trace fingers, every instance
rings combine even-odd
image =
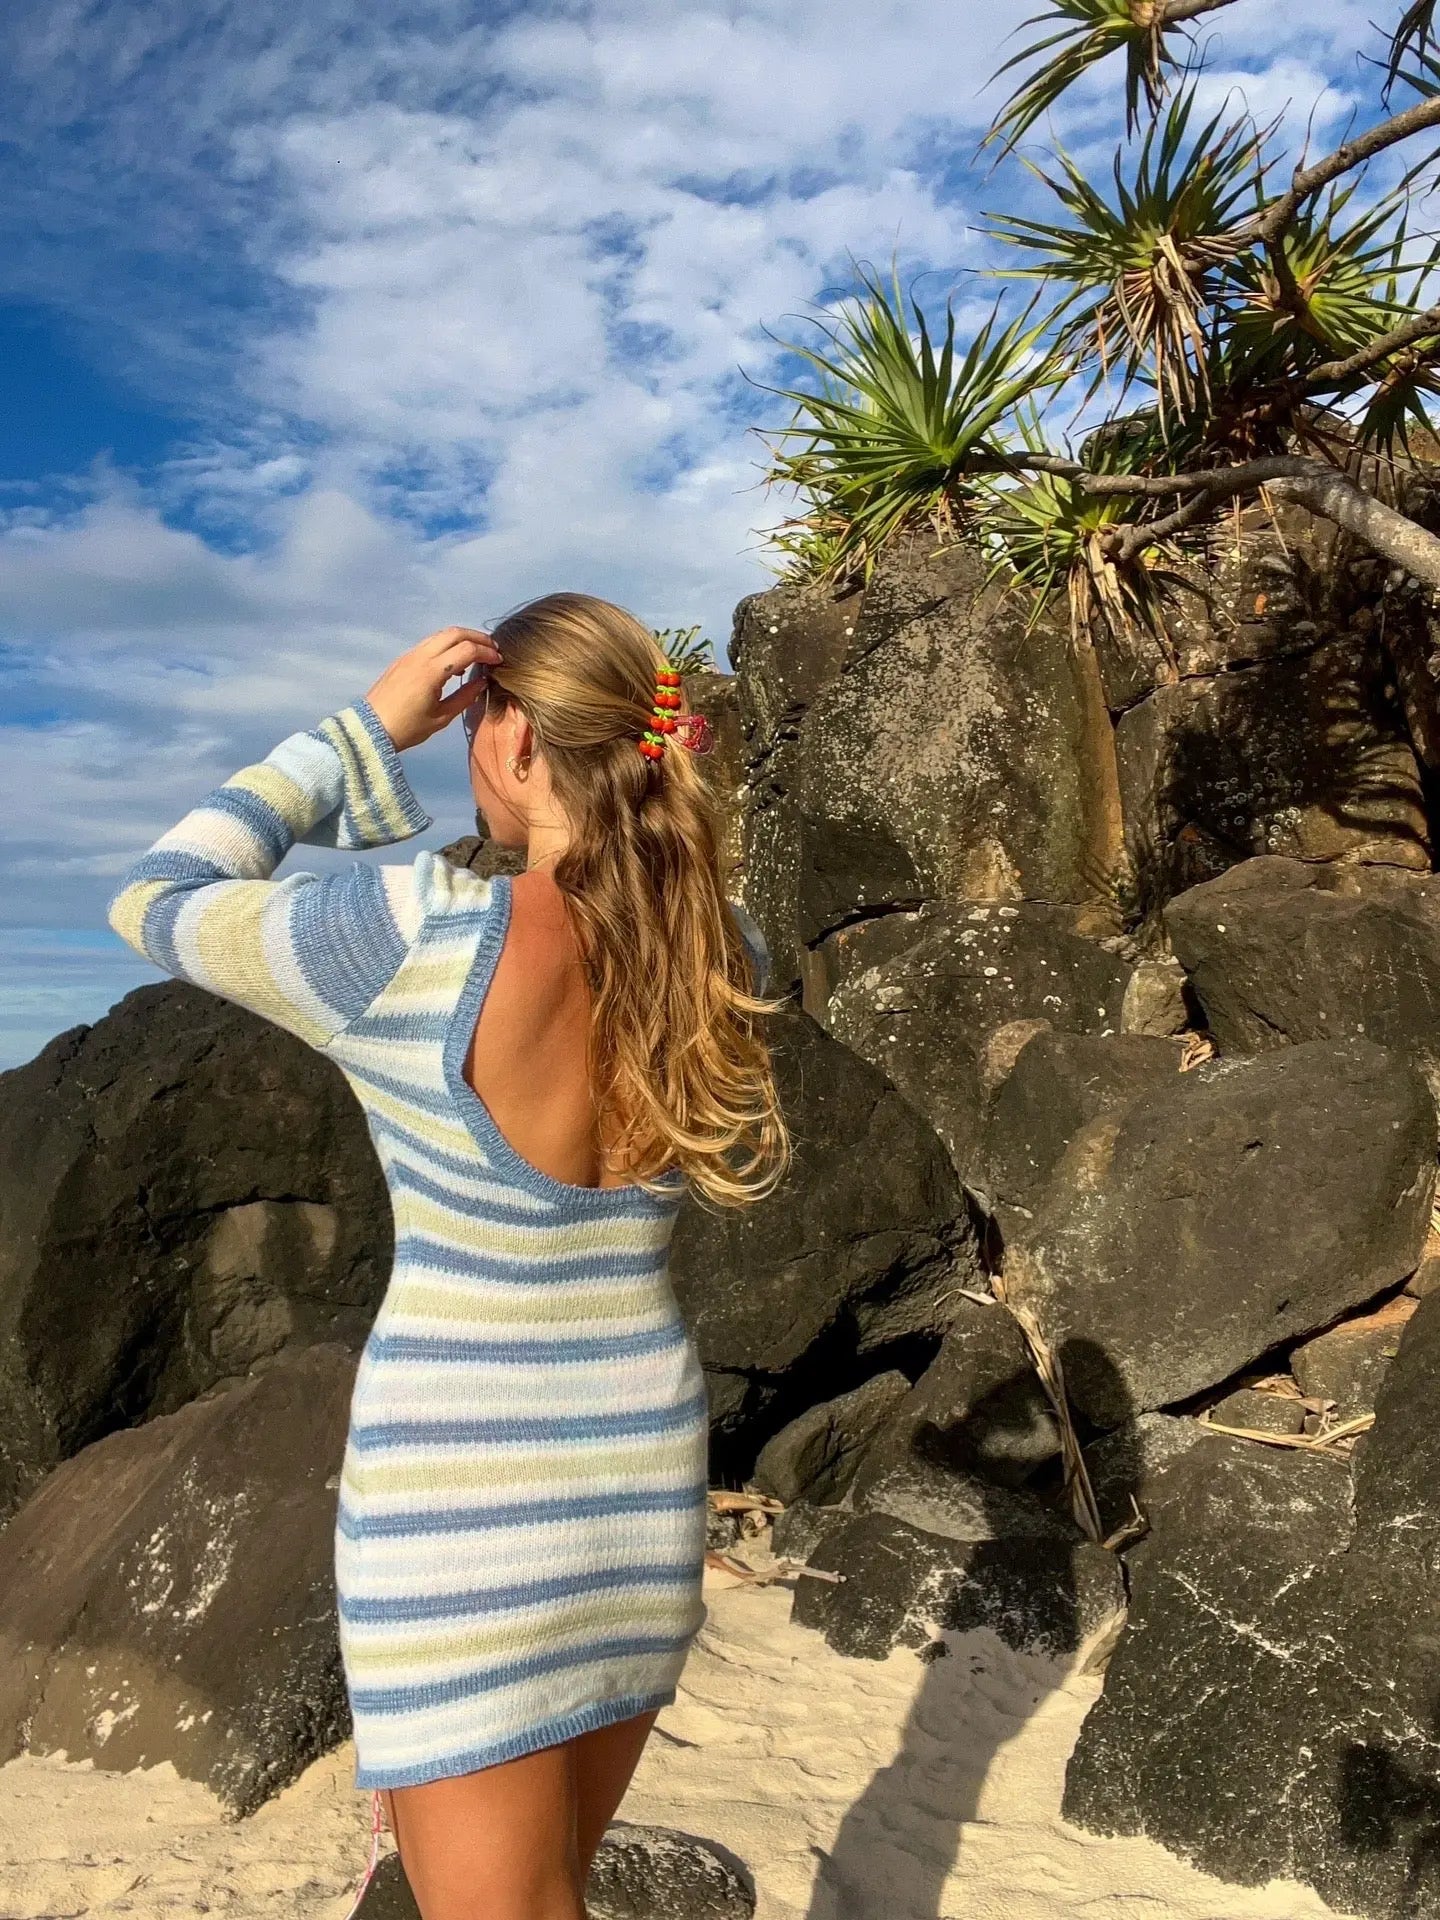
[[[438,711],[450,718],[481,696],[485,683],[483,675],[472,681],[466,682],[454,689],[450,694],[439,697],[436,703]]]
[[[420,642],[418,650],[433,658],[451,657],[462,653],[468,660],[477,654],[499,661],[501,657],[488,631],[451,626],[439,630]]]

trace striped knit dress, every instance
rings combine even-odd
[[[511,878],[483,879],[423,850],[411,862],[269,877],[295,842],[358,850],[407,839],[430,825],[379,717],[363,697],[282,743],[211,792],[129,869],[108,907],[110,926],[158,966],[283,1025],[336,1063],[361,1102],[392,1200],[395,1265],[354,1379],[334,1538],[340,1645],[354,1723],[357,1788],[399,1787],[472,1771],[668,1703],[704,1612],[701,1591],[706,1512],[706,1398],[703,1376],[668,1280],[668,1248],[685,1181],[672,1174],[663,1193],[567,1184],[540,1171],[509,1146],[461,1069],[510,922]],[[769,968],[759,928],[734,905],[761,986]]]

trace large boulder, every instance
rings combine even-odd
[[[846,1491],[860,1459],[899,1402],[912,1390],[906,1374],[892,1370],[880,1373],[848,1392],[808,1409],[767,1442],[756,1461],[751,1484],[788,1505],[802,1498],[818,1503],[833,1503]]]
[[[1097,1035],[1048,1029],[1027,1038],[1012,1067],[994,1093],[985,1116],[982,1159],[986,1205],[1005,1231],[1032,1217],[1036,1199],[1073,1137],[1090,1121],[1121,1108],[1157,1083],[1172,1081],[1181,1068],[1182,1048],[1178,1040],[1134,1033]]]
[[[1064,906],[1025,904],[934,908],[921,915],[875,920],[853,930],[847,940],[843,972],[828,1002],[824,1022],[835,1036],[887,1075],[938,1131],[963,1179],[984,1187],[982,1137],[989,1086],[985,1048],[996,1029],[1027,1019],[1086,1034],[1118,1033],[1131,967],[1121,954],[1087,934],[1087,912]]]
[[[820,1631],[832,1647],[848,1656],[881,1659],[897,1646],[922,1647],[936,1628],[958,1631],[987,1627],[1015,1650],[1059,1657],[1073,1652],[1116,1622],[1125,1602],[1118,1563],[1113,1555],[1087,1542],[1074,1529],[1004,1532],[1006,1518],[1017,1495],[998,1493],[995,1519],[979,1515],[970,1538],[929,1532],[878,1510],[851,1514],[832,1508],[806,1560],[811,1567],[844,1575],[837,1584],[806,1577],[797,1582],[791,1618]]]
[[[805,953],[795,922],[795,902],[802,879],[802,820],[791,799],[800,726],[810,702],[840,670],[851,642],[863,595],[853,592],[837,599],[825,586],[786,581],[768,591],[742,599],[736,608],[729,652],[737,677],[737,701],[747,778],[742,831],[746,903],[765,930],[772,960],[771,991],[778,994],[801,982]],[[875,891],[863,854],[851,879],[859,897]]]
[[[1440,877],[1399,876],[1376,868],[1324,868],[1295,859],[1267,858],[1249,861],[1173,900],[1164,914],[1167,930],[1221,1051],[1249,1054],[1320,1037],[1362,1036],[1415,1058],[1440,1090]]]
[[[672,1281],[707,1371],[714,1428],[723,1471],[747,1473],[759,1446],[799,1413],[879,1370],[886,1357],[924,1359],[948,1324],[954,1289],[980,1280],[974,1231],[954,1172],[935,1134],[883,1076],[844,1048],[798,1008],[776,1015],[770,1027],[780,1099],[795,1147],[791,1170],[771,1196],[745,1209],[710,1209],[687,1201],[678,1218],[671,1249]]]
[[[30,1063],[0,1076],[0,1516],[14,1508],[50,1468],[104,1434],[171,1410],[278,1350],[325,1340],[361,1346],[384,1291],[394,1245],[389,1201],[362,1111],[338,1070],[300,1040],[243,1009],[180,982],[135,989],[98,1023],[62,1032]]]
[[[340,1344],[324,1344],[279,1355],[259,1374],[91,1445],[48,1475],[0,1536],[0,1756],[55,1753],[117,1771],[165,1763],[211,1789],[236,1816],[249,1813],[350,1733],[350,1717],[338,1647],[332,1537],[356,1357]]]
[[[936,553],[929,535],[891,543],[863,595],[835,602],[816,590],[786,588],[742,605],[733,652],[750,727],[751,790],[746,827],[747,862],[756,884],[746,897],[767,931],[781,984],[792,966],[813,1012],[824,1006],[824,970],[815,953],[828,937],[855,921],[926,901],[1089,901],[1103,896],[1120,856],[1120,823],[1112,735],[1092,654],[1072,648],[1064,621],[1047,618],[1033,625],[1023,600],[986,581],[984,557],[959,544]]]
[[[1252,1885],[1280,1876],[1307,1883],[1335,1908],[1374,1920],[1409,1920],[1440,1913],[1440,1720],[1440,1296],[1415,1313],[1381,1391],[1375,1426],[1356,1456],[1353,1499],[1345,1463],[1208,1437],[1167,1470],[1166,1499],[1151,1510],[1153,1538],[1134,1562],[1130,1618],[1109,1666],[1104,1694],[1087,1718],[1068,1770],[1065,1817],[1100,1833],[1145,1834],[1226,1881]]]
[[[1315,1331],[1401,1282],[1415,1269],[1425,1242],[1435,1177],[1435,1117],[1426,1083],[1407,1059],[1364,1040],[1310,1042],[1249,1059],[1215,1060],[1169,1080],[1082,1128],[1062,1157],[1031,1222],[1007,1249],[1005,1275],[1010,1297],[1031,1307],[1062,1358],[1071,1397],[1101,1427],[1119,1426],[1132,1413],[1168,1406],[1225,1380],[1272,1347]]]
[[[1018,1486],[1059,1452],[1059,1432],[1016,1320],[999,1306],[962,1296],[954,1301],[950,1327],[930,1364],[893,1410],[861,1458],[853,1480],[860,1494],[899,1465],[920,1459],[960,1473],[972,1473],[1000,1486]]]

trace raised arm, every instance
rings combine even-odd
[[[139,953],[173,975],[241,1004],[321,1048],[364,1011],[398,970],[416,930],[413,865],[365,865],[322,875],[299,871],[278,882],[270,877],[294,843],[358,850],[412,838],[433,822],[408,785],[396,746],[366,696],[281,741],[264,759],[233,774],[165,833],[129,869],[108,905],[108,923]]]

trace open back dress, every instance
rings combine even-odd
[[[363,698],[295,734],[213,790],[130,867],[107,909],[111,927],[159,967],[279,1023],[335,1062],[361,1103],[392,1199],[394,1269],[356,1370],[333,1536],[340,1649],[354,1723],[357,1788],[394,1788],[476,1770],[668,1703],[703,1617],[707,1406],[703,1374],[668,1281],[669,1242],[686,1184],[677,1171],[662,1191],[568,1184],[542,1172],[511,1147],[461,1070],[510,923],[511,877],[482,878],[424,850],[409,864],[352,863],[343,871],[270,876],[295,842],[355,850],[403,841],[430,826],[380,718]],[[762,991],[769,971],[762,935],[743,908],[731,903]]]

